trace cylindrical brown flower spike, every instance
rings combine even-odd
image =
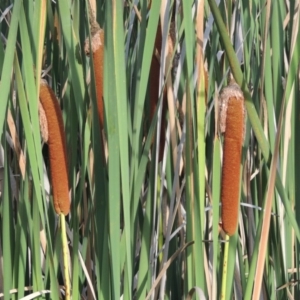
[[[151,122],[155,112],[158,103],[159,97],[159,89],[160,67],[160,63],[159,58],[156,54],[156,49],[158,52],[158,56],[162,55],[161,54],[162,42],[162,38],[161,25],[159,20],[159,22],[156,34],[155,45],[152,56],[149,80],[150,107],[150,122]],[[161,125],[160,138],[159,157],[158,162],[162,161],[163,157],[164,150],[165,144],[165,132],[167,128],[166,116],[167,110],[167,88],[165,87],[163,91],[162,100],[162,114]],[[174,42],[172,39],[172,36],[175,41],[175,31],[173,34],[169,34],[168,39],[168,55],[172,55]],[[175,26],[175,25],[171,23],[171,28]]]
[[[223,89],[220,95],[220,115],[219,113],[220,129],[222,133],[224,133],[223,158],[222,175],[221,192],[222,212],[222,226],[224,231],[230,236],[234,234],[236,230],[238,222],[239,208],[240,184],[240,168],[242,147],[244,138],[245,116],[244,97],[242,91],[236,83],[234,83]]]
[[[55,212],[58,214],[62,213],[66,216],[70,211],[69,188],[67,165],[66,145],[62,114],[59,104],[53,91],[47,84],[41,82],[40,89],[40,93],[39,98],[47,120],[48,134],[48,138],[47,142],[49,146],[50,166],[50,173],[53,195],[53,201]]]
[[[92,37],[91,42],[92,51],[91,51],[89,45],[89,39],[86,39],[85,44],[85,52],[88,56],[92,52],[94,67],[95,82],[96,86],[97,104],[98,113],[100,124],[100,128],[103,129],[104,127],[104,114],[103,95],[104,97],[103,90],[103,83],[104,61],[104,31],[98,27],[98,30],[94,33],[92,33]]]
[[[149,80],[150,84],[149,94],[150,92],[150,123],[153,117],[158,103],[159,98],[159,85],[160,69],[160,65],[159,58],[155,55],[155,51],[158,50],[160,55],[161,48],[162,44],[162,39],[161,26],[159,22],[156,34],[155,45],[152,57]],[[162,107],[162,119],[160,135],[159,162],[163,159],[163,155],[165,143],[165,137],[166,123],[165,118],[166,114],[167,96],[167,92],[166,87],[163,92]]]

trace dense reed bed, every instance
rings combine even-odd
[[[299,9],[296,1],[230,1],[145,1],[87,1],[6,1],[0,1],[0,228],[0,296],[7,299],[221,299],[296,299],[300,298],[299,275],[300,208],[297,200],[300,196],[298,156],[300,152],[299,86]],[[56,109],[61,115],[58,127],[65,132],[64,142],[54,149],[49,137],[56,128],[50,122],[45,133],[45,121],[51,117],[39,102],[49,85]],[[224,116],[222,97],[231,84],[230,78],[234,79],[235,96],[226,96],[226,131],[219,126]],[[58,185],[67,181],[63,205],[56,198]],[[41,85],[41,77],[47,81],[47,86]]]

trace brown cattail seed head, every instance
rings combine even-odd
[[[104,61],[104,32],[101,28],[92,36],[91,45],[93,58],[94,68],[95,79],[97,99],[97,105],[98,113],[100,124],[100,128],[103,129],[104,127],[104,109],[103,98],[104,94],[103,87],[103,83]],[[84,47],[86,55],[90,55],[90,48],[89,39],[86,39],[85,43],[85,47]]]
[[[237,84],[234,83],[223,89],[223,90],[220,94],[220,115],[219,113],[220,130],[224,135],[223,158],[221,191],[222,211],[222,226],[224,231],[230,236],[234,234],[236,230],[238,222],[240,186],[240,168],[242,147],[244,138],[245,124],[245,116],[244,97],[242,92]]]
[[[59,104],[53,91],[48,85],[42,82],[40,86],[40,102],[45,113],[48,126],[48,139],[50,163],[50,173],[53,195],[53,200],[54,208],[57,214],[63,213],[65,216],[70,212],[69,189],[67,165],[66,145],[62,114]]]
[[[160,22],[159,22],[156,34],[154,51],[152,57],[150,72],[149,81],[150,106],[150,123],[153,117],[158,103],[159,97],[159,90],[160,64],[160,59],[162,44],[162,37],[161,26]],[[166,122],[167,102],[167,91],[166,86],[163,91],[162,108],[162,117],[160,137],[159,157],[159,161],[161,161],[163,157],[165,142],[165,133],[167,126]],[[173,38],[175,41],[175,34],[173,31],[173,36],[169,33],[167,42],[168,44],[168,56],[171,57],[174,50],[174,43]],[[175,24],[171,24],[171,28],[175,29]],[[158,53],[156,54],[156,49]]]

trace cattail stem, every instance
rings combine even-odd
[[[225,242],[224,251],[223,264],[222,281],[221,290],[220,299],[226,299],[226,292],[227,282],[228,266],[229,248],[229,237],[230,236],[226,235]]]
[[[236,84],[232,84],[223,90],[221,94],[221,103],[220,120],[221,130],[224,134],[223,160],[221,192],[222,210],[222,225],[224,232],[230,236],[234,234],[236,230],[238,222],[239,208],[240,182],[240,168],[242,147],[244,136],[244,121],[245,117],[244,98],[240,89]]]
[[[70,285],[69,266],[69,259],[68,245],[66,233],[65,217],[64,214],[60,213],[61,233],[62,238],[63,256],[64,279],[65,285],[65,298],[66,300],[70,300],[71,294],[70,289]]]
[[[53,201],[55,212],[58,214],[62,213],[67,216],[70,210],[69,192],[68,173],[67,165],[66,145],[64,129],[62,115],[60,107],[55,95],[51,88],[43,82],[40,86],[40,102],[45,113],[47,121],[48,139],[50,162],[50,171],[53,194]]]

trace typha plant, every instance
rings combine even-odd
[[[103,98],[104,94],[103,87],[104,58],[104,30],[99,27],[101,26],[97,23],[94,10],[93,10],[90,5],[89,9],[90,27],[91,38],[90,42],[88,37],[85,42],[84,49],[87,56],[92,54],[93,58],[94,70],[94,74],[96,89],[97,107],[100,125],[101,131],[104,127],[104,102]]]
[[[56,97],[53,91],[45,82],[41,82],[39,97],[40,101],[39,106],[40,127],[43,140],[49,145],[50,169],[50,174],[53,196],[54,211],[60,216],[62,242],[63,246],[64,270],[66,299],[70,299],[70,287],[68,269],[68,249],[65,225],[65,216],[70,212],[69,188],[68,175],[68,171],[65,134],[61,109]]]
[[[222,179],[221,188],[221,197],[222,207],[221,211],[222,223],[222,227],[226,234],[230,236],[236,232],[238,222],[239,208],[240,184],[240,175],[241,155],[244,138],[245,117],[244,96],[239,86],[235,83],[232,83],[221,91],[219,100],[220,110],[219,118],[220,126],[220,131],[224,134],[223,153]]]
[[[104,30],[100,28],[100,26],[96,20],[96,8],[88,0],[89,12],[89,20],[91,39],[89,37],[85,39],[84,48],[85,54],[88,56],[92,56],[93,68],[94,74],[95,86],[97,111],[99,120],[100,130],[102,134],[103,146],[103,152],[104,156],[103,159],[106,160],[108,156],[106,137],[104,133],[105,122],[104,115],[105,117],[104,106],[104,89],[103,91],[104,83]]]
[[[229,252],[229,237],[235,234],[238,224],[240,189],[240,171],[242,147],[244,139],[245,125],[245,117],[244,96],[239,86],[234,82],[232,82],[221,91],[219,98],[219,119],[220,131],[224,134],[223,151],[222,180],[221,178],[221,198],[222,206],[221,211],[222,227],[226,235],[225,239],[226,239],[223,262],[223,274],[221,292],[221,299],[225,298],[227,285],[228,256]]]
[[[160,56],[162,44],[162,36],[160,23],[159,22],[156,34],[154,50],[152,56],[150,72],[149,81],[150,108],[150,122],[153,117],[158,103],[159,97],[159,85],[160,63]],[[167,92],[164,88],[162,98],[162,119],[160,135],[159,156],[159,161],[161,161],[163,156],[165,138],[164,138],[166,126],[165,117],[166,110]]]
[[[150,70],[149,81],[150,110],[150,122],[154,115],[156,108],[158,104],[159,96],[159,91],[160,65],[160,60],[162,45],[162,38],[161,23],[159,22],[156,33],[155,42],[155,46],[153,51]],[[162,114],[160,135],[159,156],[159,161],[161,161],[163,157],[164,148],[165,142],[165,133],[167,126],[166,119],[166,115],[168,102],[168,94],[166,86],[162,92]],[[169,33],[167,42],[168,44],[168,56],[171,56],[173,51],[175,37],[170,34]]]
[[[40,86],[40,121],[42,134],[44,141],[49,145],[50,169],[50,174],[53,193],[53,203],[56,214],[62,214],[66,215],[70,212],[69,190],[66,145],[64,128],[61,110],[59,104],[53,91],[47,84],[43,83]]]

